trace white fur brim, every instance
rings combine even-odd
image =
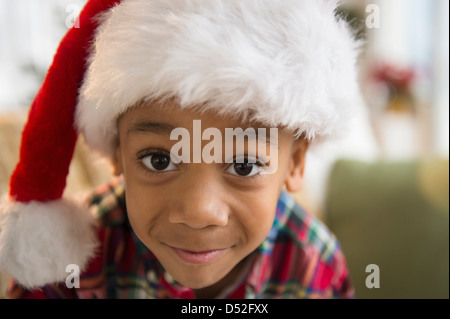
[[[102,15],[89,58],[90,64],[81,87],[76,112],[77,129],[84,134],[88,145],[107,156],[112,156],[117,132],[116,118],[130,107],[145,99],[159,99],[163,97],[175,97],[181,108],[200,106],[222,115],[243,116],[271,127],[286,127],[298,135],[305,133],[309,138],[330,136],[341,133],[346,127],[356,105],[361,102],[357,77],[357,61],[359,46],[346,22],[335,15],[337,0],[288,0],[284,1],[262,0],[123,0],[120,4]]]
[[[78,265],[81,271],[93,255],[97,244],[93,217],[87,208],[83,208],[77,203],[64,199],[42,203],[38,202],[20,203],[3,199],[0,205],[0,271],[8,274],[17,280],[23,286],[30,289],[53,283],[64,281],[69,274],[65,268],[70,264]]]

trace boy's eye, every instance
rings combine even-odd
[[[163,154],[157,154],[159,153],[155,154],[148,155],[142,158],[142,162],[145,166],[151,170],[156,171],[169,171],[174,170],[176,169],[176,165],[171,162],[170,157],[170,156]]]
[[[227,170],[227,172],[233,175],[240,176],[253,176],[259,173],[261,170],[260,166],[258,164],[245,162],[243,163],[235,163],[231,165],[230,166]]]

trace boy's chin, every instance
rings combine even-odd
[[[221,280],[219,279],[212,279],[208,278],[208,279],[199,278],[195,279],[194,278],[190,278],[185,281],[179,282],[181,284],[185,287],[189,288],[193,290],[197,290],[207,288],[212,286],[216,284]]]
[[[199,267],[198,269],[192,270],[182,269],[184,270],[176,270],[169,273],[175,281],[184,286],[193,290],[206,288],[214,285],[220,282],[229,272],[229,271],[222,274],[220,273],[216,273],[204,267]]]

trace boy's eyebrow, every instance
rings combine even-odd
[[[175,129],[175,127],[169,124],[160,122],[153,122],[145,120],[141,120],[134,123],[129,127],[127,131],[127,135],[134,133],[152,133],[162,135],[166,134],[170,134],[173,129]]]
[[[253,129],[255,133],[256,139],[257,140],[261,142],[265,142],[267,144],[275,146],[279,151],[279,147],[278,138],[274,139],[269,132],[270,132],[270,128],[262,127],[267,130],[265,136],[261,136],[260,137],[259,132],[257,127],[249,127],[247,128]],[[244,132],[241,134],[237,134],[236,137],[240,137],[241,135],[245,135],[245,129]]]
[[[246,134],[245,130],[250,129],[252,129],[258,142],[264,142],[267,144],[275,146],[278,150],[280,150],[280,146],[278,143],[278,138],[274,139],[269,132],[271,130],[264,127],[261,128],[267,129],[266,130],[266,134],[262,136],[259,135],[259,133],[258,128],[252,127],[246,127],[248,128],[244,129],[242,133],[238,133],[238,134],[233,133],[233,135],[237,138],[241,138],[241,136],[245,136]]]
[[[267,144],[275,146],[279,151],[279,146],[278,139],[279,138],[275,139],[270,135],[267,135],[266,133],[265,139]],[[257,137],[259,140],[258,134],[257,132]]]
[[[127,135],[135,133],[152,133],[162,135],[166,134],[170,134],[176,127],[168,123],[158,122],[153,122],[146,120],[142,120],[134,123],[131,126],[127,131]],[[266,133],[264,137],[260,137],[258,133],[258,128],[249,127],[253,129],[256,135],[256,139],[261,141],[265,139],[265,142],[274,146],[279,149],[278,140],[272,140],[271,135]],[[236,137],[237,137],[244,134],[237,134]]]

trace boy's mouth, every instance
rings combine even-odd
[[[195,251],[178,248],[173,247],[169,246],[171,249],[183,262],[191,264],[201,265],[210,263],[217,259],[230,249],[229,248],[221,249],[217,249],[202,251]]]

